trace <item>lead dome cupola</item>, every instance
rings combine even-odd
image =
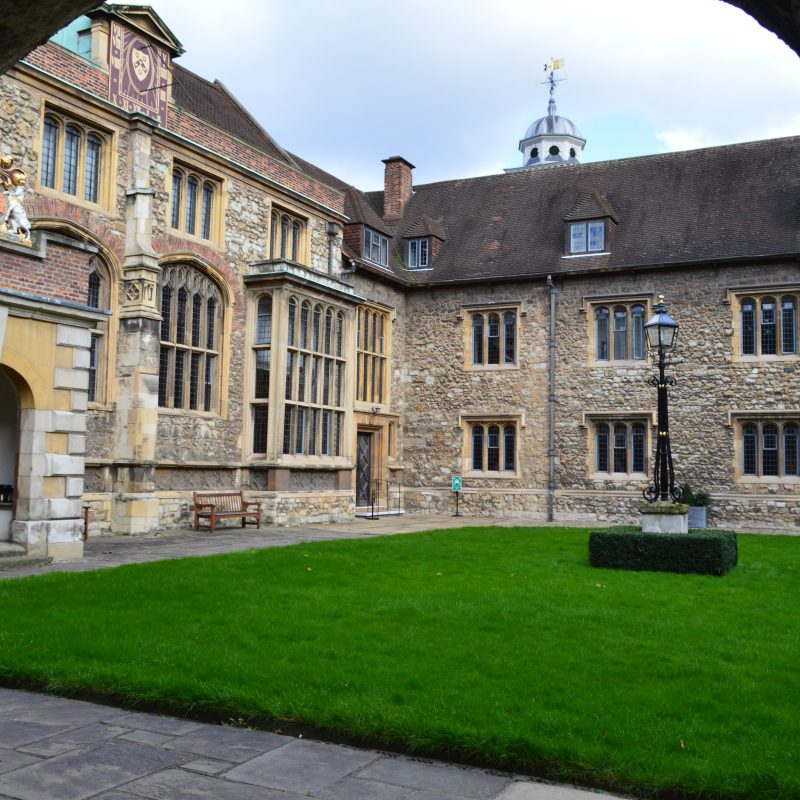
[[[568,118],[556,114],[555,87],[563,78],[555,77],[555,71],[565,65],[562,59],[550,61],[548,78],[543,82],[550,85],[550,95],[547,115],[536,120],[529,126],[524,137],[519,144],[519,149],[523,155],[523,167],[534,167],[567,162],[579,162],[582,150],[586,142],[577,126]],[[547,64],[544,71],[548,70]]]

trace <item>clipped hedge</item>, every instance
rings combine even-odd
[[[645,533],[635,526],[618,526],[591,532],[589,539],[589,557],[592,566],[643,571],[667,571],[677,573],[693,573],[720,575],[726,575],[738,562],[738,545],[736,533],[728,531],[712,531],[691,529],[687,534],[669,533]]]

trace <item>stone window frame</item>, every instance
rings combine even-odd
[[[273,203],[270,212],[269,245],[269,260],[285,260],[300,264],[307,265],[309,260],[308,245],[309,218],[298,211],[286,205]]]
[[[162,265],[158,286],[158,308],[161,313],[157,404],[159,413],[169,411],[195,415],[221,416],[223,412],[223,393],[220,388],[225,376],[223,357],[225,351],[227,311],[225,291],[216,278],[196,263],[186,259]],[[169,306],[165,313],[166,288],[170,289]]]
[[[497,414],[460,414],[458,423],[463,432],[462,459],[464,478],[503,480],[517,479],[520,475],[520,447],[522,431],[526,426],[524,413],[501,413]],[[490,448],[489,429],[494,426],[498,427],[498,470],[488,469]],[[483,461],[481,469],[473,469],[475,434],[478,428],[482,428],[482,457]],[[508,452],[505,434],[507,428],[513,429],[514,438],[513,469],[506,469]]]
[[[252,388],[250,392],[251,417],[250,422],[250,452],[257,457],[266,457],[269,449],[269,425],[270,399],[275,388],[271,385],[275,372],[272,367],[275,300],[271,292],[260,292],[253,297],[252,306],[254,319],[251,338],[252,356],[251,364],[252,374]],[[263,378],[263,371],[267,371],[266,382]],[[259,381],[259,371],[262,375]]]
[[[390,403],[390,366],[393,316],[389,309],[373,304],[365,304],[358,307],[356,313],[356,390],[355,397],[358,408],[370,410],[374,407],[387,408]]]
[[[309,464],[331,464],[334,459],[341,459],[349,452],[346,414],[348,399],[347,327],[349,323],[347,309],[326,299],[292,291],[287,297],[285,336],[283,347],[285,360],[282,380],[276,389],[276,404],[280,402],[280,440],[277,447],[282,461],[290,463],[299,461]]]
[[[647,365],[649,361],[643,324],[653,315],[653,295],[646,293],[620,293],[622,294],[588,295],[583,297],[581,312],[587,320],[587,364],[600,367],[642,366]],[[626,358],[614,358],[617,351],[614,328],[616,310],[624,310],[626,322],[625,338]],[[608,358],[599,358],[599,335],[598,314],[602,308],[608,311]],[[639,305],[643,308],[641,332],[641,357],[633,358],[634,346],[634,328],[633,323],[634,311]]]
[[[198,169],[176,158],[173,161],[168,180],[169,186],[168,227],[183,236],[205,243],[217,244],[222,241],[223,179]],[[195,192],[191,215],[193,219],[189,219],[190,209],[188,202],[190,195],[188,190],[192,183],[195,187]],[[210,207],[206,205],[207,201],[206,191],[210,191]]]
[[[494,371],[515,370],[520,368],[519,346],[521,339],[521,327],[522,319],[526,314],[520,301],[466,304],[462,305],[461,314],[458,319],[463,320],[464,326],[463,334],[464,342],[464,370],[469,371]],[[496,315],[499,319],[499,329],[497,363],[489,363],[490,349],[489,318]],[[505,361],[508,351],[508,344],[506,323],[507,314],[514,314],[513,325],[513,357],[510,361]],[[481,338],[481,356],[484,361],[476,363],[475,359],[476,349],[476,323],[481,317],[484,323]]]
[[[733,429],[734,471],[734,481],[738,483],[759,484],[800,484],[800,409],[789,409],[785,410],[753,411],[729,411],[728,426]],[[767,449],[775,451],[777,474],[764,474],[764,456],[766,441],[765,433],[769,433],[769,426],[773,426],[777,435],[776,447]],[[750,472],[746,463],[747,438],[748,428],[755,433],[755,472]],[[794,459],[794,471],[787,472],[787,449],[786,432],[793,428],[796,435]]]
[[[608,480],[626,482],[647,480],[652,470],[651,463],[654,451],[656,422],[655,411],[633,410],[631,411],[606,411],[586,412],[583,416],[582,425],[587,431],[587,476],[592,480]],[[625,426],[626,468],[623,472],[615,468],[615,450],[614,443],[615,429],[619,426]],[[634,471],[633,433],[636,426],[644,426],[644,471]],[[600,462],[599,439],[604,425],[608,433],[606,462],[608,469],[602,471]]]
[[[42,108],[39,145],[40,163],[38,174],[38,189],[44,195],[56,195],[92,209],[110,207],[112,198],[111,182],[113,177],[112,156],[114,149],[114,136],[111,130],[99,126],[94,122],[89,122],[72,113],[47,103]],[[67,132],[72,130],[76,145],[74,178],[75,192],[65,189],[65,163],[67,155]],[[97,146],[93,184],[95,189],[90,192],[87,184],[90,142]],[[49,131],[55,131],[52,154],[47,154],[51,146]],[[52,176],[50,168],[48,164],[52,164]]]
[[[745,363],[779,361],[784,362],[800,361],[800,285],[796,284],[764,285],[764,284],[728,287],[725,303],[731,308],[732,361]],[[764,304],[768,299],[775,302],[774,331],[776,342],[775,354],[761,352],[763,340],[762,320]],[[784,352],[786,342],[784,308],[787,301],[793,301],[793,327],[791,333],[795,352]],[[745,304],[752,301],[753,353],[742,352],[747,348],[746,338]]]

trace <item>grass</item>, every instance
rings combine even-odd
[[[800,538],[740,536],[740,564],[725,578],[594,569],[588,566],[586,530],[522,528],[471,528],[355,541],[311,544],[197,559],[144,564],[81,574],[53,574],[0,583],[0,681],[66,693],[100,693],[130,705],[159,704],[197,714],[207,712],[278,728],[287,719],[329,736],[656,797],[739,798],[795,798],[800,796],[800,623]]]

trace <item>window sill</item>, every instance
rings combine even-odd
[[[174,237],[182,239],[215,249],[219,250],[224,249],[217,239],[213,237],[207,239],[197,235],[178,229],[173,228],[169,225],[168,229],[168,233]]]
[[[463,474],[463,479],[500,480],[509,480],[519,478],[519,473],[516,471],[486,471],[482,472],[470,471]]]
[[[594,472],[589,475],[590,480],[596,481],[639,482],[649,480],[649,476],[645,473],[641,472],[628,473],[614,472]]]
[[[768,486],[770,485],[783,484],[794,486],[800,485],[800,476],[763,476],[741,475],[734,480],[738,484],[744,484]]]
[[[594,257],[607,256],[611,255],[610,251],[604,250],[605,251],[590,252],[584,253],[566,254],[560,257],[563,259],[590,258]]]
[[[37,187],[39,193],[45,197],[50,197],[62,200],[68,203],[96,212],[101,211],[112,212],[111,203],[107,202],[105,196],[96,202],[88,201],[77,196],[39,184]]]
[[[797,363],[800,359],[800,354],[763,355],[740,355],[733,355],[732,359],[734,363],[751,364],[791,363]]]
[[[471,372],[489,372],[515,370],[520,369],[520,365],[517,363],[511,363],[507,364],[478,364],[480,365],[470,364],[465,367],[465,370]]]
[[[157,406],[157,411],[159,415],[164,414],[170,416],[189,416],[195,418],[217,419],[221,419],[221,415],[217,412],[208,412],[200,410],[174,408]]]
[[[589,362],[589,366],[594,367],[606,368],[613,367],[626,368],[646,366],[651,366],[649,359],[645,358],[640,359],[606,360],[593,359]]]

